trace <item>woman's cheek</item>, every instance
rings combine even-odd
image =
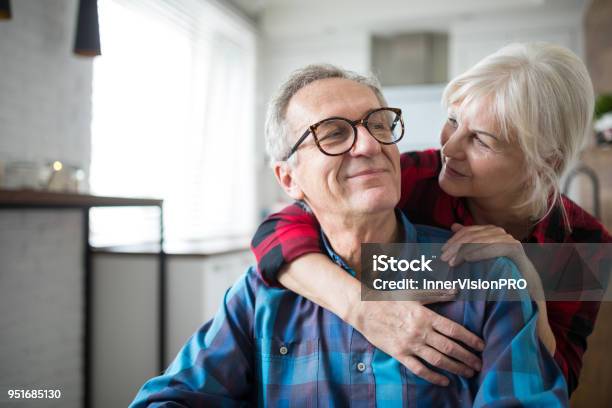
[[[450,137],[450,136],[452,133],[453,132],[449,129],[450,127],[447,122],[443,127],[440,136],[440,143],[442,147],[444,146]]]

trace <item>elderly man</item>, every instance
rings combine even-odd
[[[486,340],[480,373],[469,379],[447,372],[451,385],[441,388],[422,380],[397,361],[374,347],[358,332],[336,316],[306,299],[284,289],[267,287],[251,267],[227,293],[216,316],[193,335],[164,374],[148,381],[139,392],[131,406],[229,406],[254,404],[268,406],[395,406],[520,405],[543,406],[568,404],[566,386],[561,372],[536,339],[536,310],[530,300],[489,302],[449,302],[433,306],[437,312],[459,323]],[[310,66],[295,73],[281,88],[268,113],[267,149],[273,159],[276,178],[288,195],[307,204],[321,224],[326,253],[349,273],[360,274],[361,242],[443,242],[450,236],[447,231],[414,225],[394,209],[400,197],[400,160],[396,143],[404,133],[399,109],[388,108],[374,80],[329,66]],[[517,274],[515,266],[503,258],[487,263],[492,272]],[[466,346],[476,350],[480,345],[468,337]]]

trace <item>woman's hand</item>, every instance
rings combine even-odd
[[[362,301],[362,286],[359,281],[330,260],[327,256],[319,253],[309,253],[298,258],[280,270],[279,279],[281,284],[334,313],[365,336],[373,345],[399,361],[419,377],[438,385],[448,385],[449,381],[446,377],[428,368],[419,358],[434,366],[463,376],[470,377],[481,368],[482,363],[478,357],[458,343],[460,342],[477,351],[482,351],[485,345],[481,339],[460,325],[436,313],[424,306],[429,303],[452,301],[457,294],[450,291],[396,291],[399,301]]]
[[[441,260],[448,262],[450,266],[456,266],[465,261],[478,261],[503,256],[510,258],[516,265],[527,282],[529,293],[538,306],[539,311],[538,322],[538,334],[541,340],[550,353],[554,354],[556,347],[556,342],[548,320],[545,298],[541,280],[537,271],[525,253],[521,243],[502,228],[492,225],[483,225],[465,226],[455,223],[450,227],[454,234],[442,248]]]
[[[478,357],[459,344],[458,341],[480,352],[484,349],[484,341],[460,325],[436,313],[424,306],[426,304],[452,300],[455,295],[447,293],[431,293],[429,300],[409,301],[361,301],[353,303],[352,311],[345,320],[366,337],[372,344],[396,359],[418,376],[434,384],[445,386],[449,384],[448,378],[429,369],[419,358],[434,366],[465,377],[471,377],[481,369],[482,363]]]
[[[504,256],[513,260],[518,266],[529,261],[520,242],[502,228],[492,225],[483,225],[465,226],[455,223],[450,227],[454,234],[446,243],[442,248],[442,253],[441,260],[449,262],[449,266],[456,266],[460,264],[464,261],[476,261]]]

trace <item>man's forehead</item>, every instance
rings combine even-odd
[[[300,89],[291,99],[288,106],[286,116],[291,125],[298,127],[306,127],[318,121],[331,116],[341,116],[350,119],[357,119],[370,110],[381,106],[373,90],[367,85],[343,78],[328,78],[326,79],[318,80]]]

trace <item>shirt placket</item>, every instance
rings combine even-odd
[[[360,333],[351,328],[350,363],[350,382],[351,386],[350,399],[350,407],[376,407],[376,394],[374,372],[373,374],[372,363],[374,348]]]

